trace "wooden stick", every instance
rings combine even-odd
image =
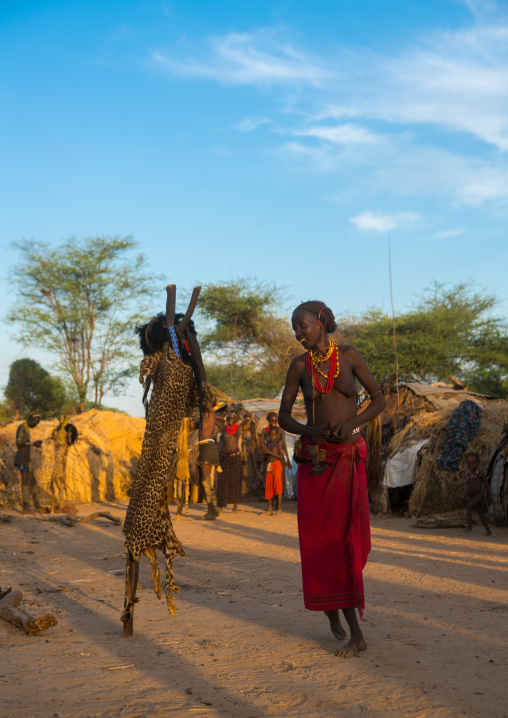
[[[21,601],[23,597],[22,592],[18,590],[12,591],[12,589],[8,589],[6,593],[2,597],[0,600],[1,605],[5,605],[9,606],[14,607],[18,606]]]
[[[117,525],[122,525],[122,520],[108,512],[96,512],[84,517],[80,517],[72,513],[60,514],[36,515],[37,520],[44,521],[58,521],[67,526],[71,527],[78,523],[87,523],[97,518],[105,518],[111,521]]]
[[[76,521],[76,515],[68,513],[65,514],[62,513],[58,514],[49,514],[45,515],[35,514],[35,518],[40,521],[50,521],[57,522],[61,520],[61,519],[65,519],[69,521]]]
[[[77,523],[87,523],[92,520],[99,517],[108,519],[117,525],[121,525],[123,521],[119,518],[114,516],[108,512],[97,512],[85,517],[77,517]]]
[[[21,591],[12,591],[6,595],[0,601],[0,618],[23,630],[29,635],[35,635],[40,632],[58,624],[57,619],[51,614],[47,614],[37,619],[30,616],[16,608],[24,597]]]
[[[124,613],[122,617],[124,621],[123,634],[124,637],[132,637],[133,633],[133,616],[135,603],[137,602],[136,593],[139,575],[139,561],[135,560],[130,551],[128,550],[126,564],[126,594],[124,606]]]
[[[75,525],[76,521],[65,518],[61,518],[60,521],[63,525],[70,527],[76,526]]]
[[[194,288],[192,294],[190,302],[187,310],[181,322],[178,326],[179,333],[182,333],[185,329],[194,312],[198,299],[201,290],[201,286],[199,286]]]
[[[166,309],[166,327],[168,328],[174,324],[175,318],[176,296],[176,285],[172,284],[166,287],[167,294]]]

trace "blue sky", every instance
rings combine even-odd
[[[155,271],[182,287],[247,275],[288,287],[288,305],[310,298],[322,298],[338,313],[359,313],[372,305],[390,309],[386,234],[391,236],[395,305],[401,311],[433,280],[452,283],[472,279],[506,303],[508,191],[508,3],[485,0],[345,0],[258,2],[128,0],[19,2],[4,0],[0,6],[0,134],[2,146],[0,245],[3,259],[1,314],[10,306],[7,278],[15,256],[9,242],[25,237],[55,242],[72,235],[133,234]],[[50,368],[52,362],[34,347],[28,351],[6,338],[0,353],[0,383],[6,383],[10,361],[28,354]],[[139,414],[138,390],[134,382],[126,397],[109,403]]]

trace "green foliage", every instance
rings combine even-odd
[[[451,375],[463,382],[472,390],[506,396],[508,392],[508,328],[505,322],[492,313],[498,302],[493,297],[473,291],[470,284],[460,284],[452,288],[436,283],[420,297],[409,311],[396,315],[395,321],[400,380],[428,382],[448,380]],[[353,344],[365,358],[370,370],[380,383],[390,386],[395,380],[395,358],[392,330],[392,317],[374,308],[358,318],[342,318],[338,322],[342,342]]]
[[[58,356],[60,369],[73,380],[81,411],[91,398],[95,406],[100,406],[105,393],[117,394],[122,391],[128,378],[134,374],[138,354],[132,326],[144,319],[148,311],[147,300],[150,295],[153,278],[145,275],[145,258],[141,255],[133,256],[132,251],[136,244],[128,237],[94,237],[79,241],[74,238],[65,239],[57,248],[41,242],[23,241],[14,244],[20,254],[20,261],[13,271],[12,282],[18,297],[7,319],[18,326],[16,338],[26,346],[36,345]]]
[[[250,353],[252,346],[257,344],[265,323],[273,318],[274,312],[280,301],[280,289],[251,278],[240,278],[232,281],[205,285],[201,293],[199,304],[199,313],[207,319],[212,321],[213,325],[208,332],[200,335],[202,348],[221,352],[228,351],[228,345],[234,343],[235,352]]]
[[[282,378],[282,383],[275,383],[272,375],[267,372],[253,370],[251,367],[243,365],[233,365],[234,392],[234,396],[239,399],[270,398],[274,397],[280,390],[284,382],[284,375]],[[214,387],[230,395],[230,365],[215,363],[206,363],[206,369],[208,382]]]
[[[51,376],[45,369],[32,359],[25,358],[13,362],[10,367],[9,378],[7,385],[4,390],[4,394],[7,401],[7,411],[10,416],[17,415],[25,417],[32,411],[37,411],[44,418],[52,416],[62,411],[66,403],[65,389],[60,379]]]
[[[200,331],[200,344],[204,354],[209,382],[229,395],[233,394],[237,398],[272,397],[277,395],[283,386],[290,361],[301,351],[301,345],[295,340],[288,318],[279,312],[284,305],[283,289],[248,277],[217,284],[204,285],[199,302],[199,313],[208,327],[208,331]],[[233,366],[233,388],[230,380],[231,362]]]
[[[11,414],[7,405],[5,402],[0,402],[0,422],[8,422],[10,418]]]

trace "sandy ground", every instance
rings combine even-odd
[[[4,718],[100,717],[147,718],[190,716],[256,718],[264,716],[330,717],[363,715],[426,718],[466,716],[508,716],[507,686],[508,580],[508,529],[495,529],[493,538],[486,538],[478,527],[467,537],[459,530],[417,530],[409,520],[396,517],[372,517],[373,550],[365,573],[367,604],[363,624],[368,650],[358,658],[343,660],[333,656],[341,644],[329,633],[327,619],[320,613],[306,611],[302,604],[295,506],[288,501],[286,513],[279,517],[261,516],[262,503],[243,504],[237,514],[226,513],[216,522],[197,522],[204,509],[196,506],[175,526],[188,555],[176,558],[175,571],[181,592],[177,598],[178,613],[172,619],[153,593],[148,561],[142,559],[140,602],[136,608],[134,638],[122,639],[120,618],[125,580],[116,573],[124,568],[122,529],[103,520],[70,528],[15,514],[10,524],[0,524],[0,586],[21,588],[32,614],[55,613],[60,624],[33,638],[0,620],[0,715]],[[114,514],[124,515],[124,505],[106,505]],[[95,505],[79,506],[80,516],[93,512]]]

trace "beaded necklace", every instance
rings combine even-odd
[[[238,424],[234,424],[231,426],[228,424],[226,424],[226,431],[229,435],[233,435],[236,431],[238,428]]]
[[[306,356],[306,368],[317,391],[321,394],[326,394],[330,392],[333,387],[335,379],[339,374],[339,368],[337,347],[334,342],[330,341],[330,345],[324,359],[316,356],[310,349]],[[329,359],[330,362],[329,367],[329,372],[328,376],[318,369],[316,365]],[[327,381],[324,387],[317,374],[319,372]]]

